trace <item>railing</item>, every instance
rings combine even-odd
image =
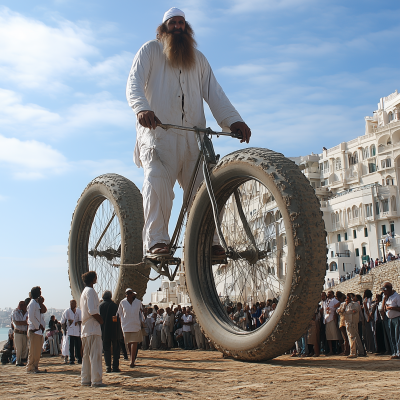
[[[399,94],[397,90],[394,90],[396,91],[391,94],[385,97],[384,96],[384,101],[387,102],[391,100],[397,96]]]
[[[343,196],[344,195],[362,190],[373,187],[380,187],[382,186],[376,183],[371,183],[373,184],[368,184],[357,188],[351,189],[349,189],[345,191],[337,193],[336,195],[331,198],[331,199]]]
[[[378,133],[381,133],[386,130],[390,128],[392,128],[400,126],[400,121],[396,121],[398,122],[392,122],[381,127],[378,127],[377,130]]]
[[[340,145],[336,145],[338,146],[335,146],[327,150],[327,154],[329,154],[339,149],[340,147]]]
[[[388,151],[390,151],[393,147],[393,145],[391,144],[384,146],[378,146],[378,154]]]
[[[347,146],[349,146],[353,144],[358,143],[358,137],[356,138],[351,140],[347,142]]]

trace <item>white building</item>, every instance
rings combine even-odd
[[[339,277],[361,266],[369,257],[381,259],[389,253],[400,253],[400,221],[398,212],[399,202],[399,193],[398,189],[400,160],[400,94],[396,91],[390,95],[380,99],[377,110],[373,112],[373,116],[365,117],[365,134],[349,141],[341,143],[330,149],[324,149],[322,154],[300,157],[299,165],[305,175],[310,181],[321,201],[321,208],[327,232],[328,257],[327,278],[334,278],[336,283]],[[388,239],[388,233],[392,237],[388,246],[382,243]]]
[[[182,263],[175,277],[174,281],[169,281],[167,277],[163,277],[161,281],[161,285],[158,291],[151,293],[151,303],[159,305],[159,307],[165,308],[173,304],[178,305],[178,304],[183,306],[190,305],[190,300],[187,293],[186,284],[185,278],[183,270],[183,266]]]

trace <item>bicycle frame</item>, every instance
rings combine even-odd
[[[219,132],[215,132],[208,128],[189,128],[175,125],[163,124],[159,124],[160,127],[166,130],[171,128],[195,132],[199,148],[199,155],[194,168],[189,184],[188,189],[185,194],[180,212],[171,241],[169,245],[169,249],[172,256],[178,248],[178,243],[185,216],[189,208],[194,187],[201,165],[203,172],[204,179],[212,205],[215,223],[220,242],[226,253],[230,253],[221,229],[221,225],[219,219],[219,213],[212,186],[209,172],[217,163],[220,155],[216,156],[213,147],[211,139],[212,135],[216,135],[218,137],[219,135],[230,136],[236,138],[241,138],[241,136],[235,133]]]
[[[194,187],[200,168],[202,168],[205,183],[211,202],[216,230],[221,245],[225,251],[224,262],[227,262],[227,257],[236,259],[244,257],[250,259],[258,259],[260,255],[265,256],[258,252],[255,241],[242,208],[240,198],[239,192],[235,189],[234,194],[238,209],[240,218],[245,231],[249,238],[252,245],[250,250],[239,253],[228,247],[221,228],[220,215],[211,182],[210,171],[217,163],[219,159],[219,155],[216,156],[214,150],[211,139],[213,135],[218,136],[229,136],[234,138],[241,139],[241,135],[237,133],[216,132],[208,128],[186,127],[175,125],[158,123],[158,126],[166,130],[171,129],[176,129],[195,132],[199,148],[199,154],[190,179],[188,188],[185,192],[183,202],[177,222],[169,246],[170,254],[150,255],[145,255],[143,261],[159,274],[156,278],[148,278],[155,281],[161,275],[165,276],[173,282],[182,260],[173,256],[178,248],[179,237],[182,231],[183,223],[185,216],[189,209]],[[169,265],[176,265],[175,269],[172,275],[169,269]],[[130,266],[128,263],[123,265]]]

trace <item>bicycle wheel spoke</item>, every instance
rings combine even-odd
[[[98,208],[94,217],[90,232],[89,241],[89,253],[88,258],[89,270],[95,270],[98,276],[98,280],[95,289],[100,297],[106,289],[114,292],[118,280],[119,272],[118,268],[112,266],[112,264],[120,264],[120,258],[121,244],[120,227],[118,218],[114,218],[115,212],[113,206],[109,200],[104,200]]]
[[[221,226],[228,246],[236,252],[237,258],[228,260],[228,264],[213,265],[214,283],[222,301],[234,305],[238,302],[251,306],[258,302],[265,303],[268,299],[279,298],[285,284],[285,273],[284,269],[285,257],[285,230],[281,221],[281,214],[270,191],[258,181],[252,179],[241,185],[233,192],[224,205]],[[253,260],[245,255],[250,253],[255,248],[262,256]]]

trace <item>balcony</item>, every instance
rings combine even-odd
[[[362,217],[355,217],[348,220],[348,227],[352,227],[362,225],[364,224],[364,218]]]
[[[342,230],[344,229],[343,224],[340,222],[336,223],[332,223],[332,230],[333,232],[337,231]]]
[[[349,250],[345,250],[345,251],[340,253],[336,253],[336,257],[350,257],[350,252]]]
[[[378,150],[378,154],[380,154],[393,150],[393,147],[395,147],[391,144],[387,145],[379,145]]]
[[[321,187],[315,188],[315,192],[317,196],[323,197],[327,197],[331,194],[328,188],[328,187],[323,186]]]
[[[397,211],[391,210],[384,212],[381,211],[379,214],[376,215],[376,219],[382,220],[385,219],[389,219],[397,217],[398,215]]]

